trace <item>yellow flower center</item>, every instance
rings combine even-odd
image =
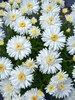
[[[11,16],[10,14],[10,19],[13,21],[15,21],[17,17],[16,14],[12,14]]]
[[[51,6],[47,7],[50,9],[48,10],[53,10],[53,7]]]
[[[22,8],[21,12],[22,10],[22,13],[27,13],[27,8]]]
[[[20,51],[20,50],[24,49],[23,48],[22,44],[18,43],[17,42],[15,49],[16,47],[16,50]]]
[[[0,10],[0,16],[3,16],[4,15],[4,11],[2,10]]]
[[[55,34],[53,35],[52,36],[50,39],[55,42],[56,40],[57,42],[58,36]]]
[[[27,4],[28,9],[29,8],[33,8],[33,5],[29,3],[30,4]]]
[[[21,22],[20,25],[21,29],[22,28],[26,27],[26,23],[25,22]]]
[[[7,85],[5,88],[6,91],[10,92],[12,90],[12,86],[11,85]]]
[[[27,66],[31,68],[34,67],[34,63],[31,61],[29,61],[27,65],[29,65]]]
[[[3,64],[0,64],[0,71],[4,71],[5,68]]]
[[[64,77],[65,76],[61,73],[60,72],[57,76],[59,80],[62,80]]]
[[[48,65],[49,65],[53,64],[54,60],[54,58],[50,56],[48,56],[47,58],[46,56],[46,61]]]
[[[61,83],[58,84],[58,89],[60,90],[64,90],[65,86],[65,84],[61,82]]]
[[[4,41],[0,41],[0,45],[4,45]]]
[[[55,90],[54,89],[54,87],[55,86],[52,85],[48,86],[48,90],[51,91]]]
[[[20,81],[24,81],[26,77],[24,73],[20,73],[18,76],[18,78]]]
[[[39,96],[43,96],[44,95],[42,91],[39,90],[38,93]]]
[[[49,22],[47,23],[52,24],[53,24],[54,20],[54,18],[49,18]]]
[[[72,20],[71,16],[67,16],[66,19],[68,21],[72,21]]]
[[[32,100],[38,100],[38,99],[35,95],[34,97],[33,95]]]
[[[5,3],[3,1],[0,5],[2,8],[5,8]]]
[[[34,18],[31,19],[32,24],[34,24],[38,21]]]
[[[31,31],[33,35],[37,35],[38,34],[38,30],[36,29],[32,29]]]
[[[75,41],[73,44],[74,48],[75,46]]]

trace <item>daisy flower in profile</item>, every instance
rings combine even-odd
[[[31,37],[32,38],[37,38],[41,33],[40,34],[40,29],[38,27],[34,26],[32,26],[29,30],[29,34]]]
[[[6,80],[2,80],[0,83],[0,88],[1,94],[5,97],[9,97],[7,96],[12,97],[15,96],[13,95],[19,94],[20,90],[13,86],[11,82],[10,83],[9,79],[4,79]]]
[[[10,78],[11,83],[18,88],[25,88],[29,86],[30,86],[33,81],[33,76],[32,71],[27,68],[22,66],[19,66],[17,67],[13,70],[12,71],[10,74],[11,75]]]
[[[5,36],[4,32],[1,28],[0,30],[0,41],[3,41]]]
[[[63,31],[60,32],[60,28],[53,28],[55,29],[51,28],[50,29],[46,29],[43,34],[42,37],[43,42],[46,42],[44,44],[47,48],[49,46],[51,49],[56,50],[62,49],[62,47],[64,47],[66,41],[66,37],[63,35]]]
[[[26,66],[33,71],[34,71],[34,69],[38,67],[36,63],[33,59],[30,58],[26,60],[28,61],[25,62],[25,66]]]
[[[42,29],[45,29],[53,27],[54,29],[56,27],[57,28],[61,26],[61,22],[58,14],[56,14],[51,12],[47,13],[49,14],[45,13],[44,14],[40,16],[40,22]]]
[[[65,5],[65,1],[63,0],[54,0],[56,4],[60,6],[62,9]]]
[[[51,73],[55,73],[58,71],[56,70],[61,70],[61,66],[60,63],[62,62],[62,58],[59,58],[60,54],[55,51],[51,50],[47,50],[46,48],[40,51],[38,56],[37,57],[37,62],[40,66],[38,67],[40,67],[40,71],[46,74],[46,73],[50,74]]]
[[[46,1],[42,4],[41,8],[42,8],[41,12],[44,13],[50,13],[48,12],[56,13],[56,14],[60,12],[60,9],[57,4],[51,3]]]
[[[26,6],[28,9],[28,13],[27,11],[28,15],[29,15],[33,13],[37,13],[39,9],[39,4],[38,0],[23,0],[23,2],[22,2],[24,6]]]
[[[73,88],[72,80],[68,77],[66,77],[67,79],[63,81],[64,80],[58,81],[56,78],[57,75],[56,75],[52,77],[50,83],[48,84],[46,88],[46,92],[50,94],[51,96],[51,94],[57,98],[61,98],[69,96],[70,93],[72,92]]]
[[[14,57],[16,61],[17,60],[20,59],[21,60],[25,57],[29,55],[31,52],[31,45],[30,41],[25,38],[27,37],[21,36],[17,36],[19,35],[13,37],[8,41],[7,46],[7,52],[10,57]]]
[[[23,35],[27,33],[29,28],[31,28],[32,25],[30,19],[26,18],[23,16],[21,17],[19,17],[15,22],[13,26],[14,27],[14,31],[16,31],[16,32],[21,34],[19,35]]]
[[[24,96],[21,96],[20,94],[18,95],[13,96],[12,100],[25,100]]]
[[[36,88],[32,88],[32,89],[27,91],[25,94],[25,100],[45,100],[44,93],[40,90],[39,90]]]
[[[75,66],[73,68],[74,68],[72,72],[72,76],[73,76],[73,78],[75,79]],[[74,80],[75,81],[75,80]]]
[[[8,26],[9,24],[12,29],[13,24],[16,20],[17,18],[21,16],[21,15],[20,11],[13,9],[13,10],[5,13],[3,18],[5,22],[5,26],[6,24]]]
[[[64,97],[66,98],[63,100],[75,100],[75,90],[74,88],[68,97]]]
[[[2,19],[0,17],[0,27],[2,27],[3,23]]]
[[[67,41],[67,50],[70,54],[71,55],[75,54],[75,36],[70,36]]]
[[[8,58],[4,57],[0,57],[0,79],[4,79],[8,77],[9,76],[12,69],[12,65],[13,66],[11,62]]]

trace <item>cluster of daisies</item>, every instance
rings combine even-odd
[[[21,94],[21,89],[26,89],[32,85],[34,81],[34,73],[37,68],[38,68],[41,73],[44,74],[52,75],[53,74],[52,78],[50,78],[50,82],[48,84],[44,89],[45,91],[51,95],[56,97],[57,98],[63,98],[63,100],[75,100],[75,90],[73,87],[73,81],[69,76],[63,69],[62,71],[62,63],[63,59],[60,55],[63,48],[64,48],[65,45],[67,48],[68,53],[73,56],[73,60],[75,61],[75,35],[71,36],[66,40],[66,37],[61,29],[62,25],[63,24],[61,19],[60,18],[61,12],[66,15],[65,16],[66,20],[71,23],[74,27],[73,33],[75,34],[75,3],[71,6],[71,10],[72,10],[70,14],[66,13],[68,12],[68,8],[64,8],[65,4],[64,0],[8,0],[8,2],[1,2],[0,5],[0,49],[1,47],[1,46],[5,45],[6,53],[9,57],[10,58],[2,56],[0,58],[0,92],[3,96],[4,100],[46,100],[45,95],[42,90],[37,88],[37,86],[28,90],[22,95]],[[30,54],[32,54],[32,50],[33,48],[32,44],[30,40],[38,39],[39,35],[41,38],[42,43],[43,41],[44,47],[41,51],[40,49],[38,56],[37,54],[35,58],[31,58]],[[19,61],[21,62],[21,65],[14,65],[11,60],[14,59],[16,63]],[[13,34],[9,31],[8,37],[4,28],[4,27],[9,30],[9,29],[12,30]],[[75,78],[75,65],[72,74],[73,78]],[[10,36],[9,35],[11,36],[8,40],[6,44],[5,43],[5,39]],[[70,32],[70,28],[69,28],[65,31]],[[23,62],[21,61],[25,59],[27,59]],[[33,44],[35,45],[37,41]],[[13,58],[12,59],[8,59],[11,58]]]

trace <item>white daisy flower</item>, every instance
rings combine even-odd
[[[51,12],[47,13],[49,14],[45,13],[44,14],[40,16],[40,22],[42,29],[46,29],[49,28],[50,30],[51,27],[55,28],[56,27],[57,28],[61,26],[61,22],[58,14],[56,14]]]
[[[75,1],[73,5],[72,3],[71,10],[74,11],[75,11]]]
[[[67,41],[67,50],[71,55],[75,54],[75,36],[70,36]]]
[[[33,13],[37,13],[39,9],[39,4],[38,0],[21,0],[23,1],[22,4],[23,5],[28,8],[28,12],[27,12],[29,15]]]
[[[4,79],[8,77],[9,76],[12,69],[12,66],[14,65],[12,65],[10,60],[9,59],[4,57],[0,57],[0,79]]]
[[[56,4],[57,4],[62,8],[64,8],[65,4],[65,1],[63,0],[54,0]]]
[[[20,17],[21,15],[20,11],[13,9],[13,10],[5,13],[3,18],[5,22],[5,26],[6,24],[8,26],[9,24],[12,29],[13,24],[16,20],[16,19]]]
[[[6,79],[0,82],[0,90],[2,94],[4,97],[9,97],[7,96],[12,97],[15,95],[20,93],[20,90],[13,86],[11,82],[10,83],[9,79]]]
[[[12,99],[13,100],[25,100],[24,96],[20,96],[20,93],[19,95],[15,95]]]
[[[24,15],[25,14],[27,14],[28,10],[28,9],[23,3],[20,8],[20,12]]]
[[[45,89],[46,89],[46,93],[49,93],[51,96],[54,92],[55,94],[56,89],[57,89],[54,83],[52,82],[50,82]]]
[[[17,31],[15,32],[20,33],[20,35],[23,35],[27,33],[29,28],[31,28],[32,25],[30,19],[26,18],[23,16],[21,17],[20,17],[16,20],[14,24],[13,23],[14,31]]]
[[[0,10],[0,17],[4,17],[3,16],[5,12],[4,10]]]
[[[64,100],[75,100],[75,89],[73,89],[73,90],[67,98],[66,96]]]
[[[25,62],[25,66],[26,66],[33,71],[34,71],[34,69],[38,67],[36,63],[33,59],[30,58],[26,60],[28,61]]]
[[[11,83],[18,88],[25,88],[29,86],[30,86],[33,81],[33,76],[32,71],[27,68],[22,66],[19,66],[17,67],[13,70],[12,71],[10,74],[11,75],[10,78]]]
[[[46,74],[46,73],[50,74],[51,73],[55,73],[58,71],[56,70],[61,70],[61,66],[60,63],[62,62],[62,58],[59,58],[60,54],[55,51],[51,50],[47,50],[46,48],[42,50],[41,50],[39,55],[37,57],[37,61],[40,66],[40,71]]]
[[[44,93],[36,88],[32,88],[32,89],[27,91],[25,94],[25,100],[45,100]]]
[[[56,76],[58,75],[56,75],[52,77],[50,82],[48,86],[46,88],[46,92],[50,94],[51,94],[57,98],[61,98],[69,96],[70,92],[71,93],[73,89],[73,87],[72,81],[68,76],[67,79],[63,81],[63,80],[60,81],[56,80]]]
[[[61,31],[61,33],[59,28],[53,28],[55,29],[51,28],[50,29],[46,29],[43,34],[42,37],[43,42],[45,42],[44,46],[45,45],[47,48],[48,46],[52,49],[55,50],[63,49],[61,48],[64,47],[66,41],[66,37],[63,35],[63,31]]]
[[[27,37],[21,36],[17,36],[19,35],[12,37],[9,41],[8,39],[7,48],[7,52],[10,57],[14,57],[16,59],[14,60],[20,59],[21,60],[25,57],[29,55],[31,52],[31,45],[30,41],[25,38]]]
[[[75,82],[75,65],[74,68],[72,72],[72,76],[73,76]]]
[[[41,33],[40,34],[40,29],[38,27],[34,26],[32,26],[29,30],[29,34],[31,37],[32,38],[37,38]]]
[[[31,22],[33,24],[35,24],[37,21],[38,20],[34,17],[32,17]]]
[[[7,3],[3,1],[0,3],[0,7],[4,9],[5,7],[5,3]]]
[[[0,19],[0,27],[3,27],[2,24],[3,26],[3,22],[1,18]]]
[[[0,30],[0,41],[3,41],[5,36],[4,32],[1,28]]]
[[[44,13],[50,13],[48,12],[56,13],[56,14],[60,12],[60,9],[57,4],[47,2],[46,0],[42,5],[41,8],[42,8],[41,12]]]
[[[57,90],[53,95],[54,96],[56,96],[56,98],[62,98],[68,96],[69,96],[69,95],[72,91],[73,87],[72,86],[72,80],[69,78],[67,78],[67,80],[60,82],[59,82],[56,84]]]

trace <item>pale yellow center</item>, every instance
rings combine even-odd
[[[33,95],[32,100],[38,100],[38,99],[35,95],[34,97]]]
[[[17,14],[14,14],[10,15],[11,20],[14,21],[15,21],[17,16],[15,15]]]
[[[4,71],[5,68],[3,64],[0,64],[0,71]]]
[[[27,65],[29,65],[27,66],[31,68],[34,67],[34,63],[31,61],[29,61]]]
[[[27,4],[28,9],[29,8],[33,8],[33,6],[30,2],[29,4]]]
[[[0,10],[0,16],[3,16],[4,15],[4,11],[2,10]]]
[[[73,44],[74,48],[75,46],[75,41]]]
[[[65,86],[65,84],[61,82],[61,83],[58,84],[58,89],[60,90],[64,90]]]
[[[15,49],[19,51],[23,49],[23,47],[21,43],[17,43],[15,47]]]
[[[42,91],[39,90],[38,93],[39,96],[43,96],[44,95]]]
[[[62,0],[57,0],[57,4],[62,4]]]
[[[32,29],[31,31],[33,35],[37,35],[38,34],[38,30],[36,29]]]
[[[27,13],[27,8],[22,8],[22,13]]]
[[[67,21],[71,21],[72,20],[71,16],[67,16],[66,19]]]
[[[21,22],[19,26],[22,28],[26,27],[26,23],[25,22]]]
[[[49,23],[52,24],[53,24],[54,20],[54,18],[49,18]]]
[[[38,21],[34,18],[31,19],[32,24],[34,24]]]
[[[48,90],[51,91],[55,90],[54,89],[54,87],[55,86],[52,85],[48,86]]]
[[[61,73],[60,73],[57,75],[58,79],[62,80],[64,77],[65,76]]]
[[[8,85],[5,87],[6,91],[10,92],[12,90],[12,86],[10,85]]]
[[[52,36],[50,39],[55,42],[56,40],[57,42],[58,36],[55,34],[53,35]]]
[[[26,77],[24,73],[20,73],[18,76],[18,78],[20,81],[24,81]]]
[[[5,3],[3,2],[0,4],[2,8],[5,8]]]
[[[54,60],[54,58],[50,56],[48,56],[47,58],[46,56],[46,61],[48,65],[49,65],[53,64]]]
[[[51,6],[48,7],[49,10],[53,10],[53,7]]]

